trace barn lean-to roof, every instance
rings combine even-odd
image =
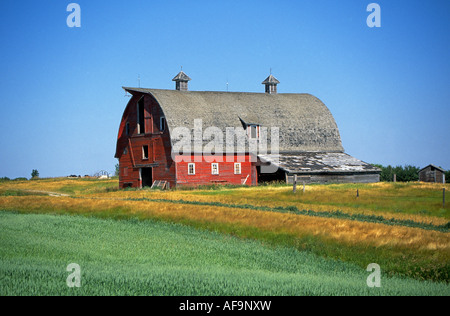
[[[337,124],[328,108],[317,98],[309,94],[277,94],[230,92],[186,91],[134,88],[124,87],[124,89],[132,94],[137,94],[141,93],[151,95],[160,105],[164,113],[171,135],[174,128],[183,126],[193,131],[194,125],[194,120],[202,119],[203,130],[211,126],[217,127],[225,133],[227,127],[242,127],[241,120],[248,124],[256,124],[269,128],[268,146],[270,151],[270,127],[279,127],[279,152],[344,152]],[[205,146],[210,140],[204,140]]]
[[[258,155],[262,162],[269,162],[290,174],[306,174],[310,175],[315,174],[328,173],[332,174],[339,173],[353,173],[357,172],[372,173],[376,173],[380,172],[380,169],[372,165],[355,158],[345,153],[310,153],[285,154],[273,155]]]

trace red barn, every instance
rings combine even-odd
[[[328,108],[317,98],[308,94],[278,94],[276,88],[279,81],[271,75],[264,82],[266,93],[188,91],[188,83],[191,79],[182,71],[173,80],[176,84],[176,90],[147,89],[123,87],[132,96],[124,112],[120,125],[115,157],[119,159],[121,188],[150,186],[156,181],[161,181],[171,187],[186,185],[227,184],[257,185],[259,181],[280,180],[291,182],[294,174],[300,182],[378,182],[380,170],[344,153],[337,125]]]

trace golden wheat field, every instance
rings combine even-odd
[[[375,183],[376,184],[353,185],[311,185],[305,187],[305,194],[301,188],[293,195],[291,187],[283,186],[268,186],[248,188],[240,188],[216,190],[174,191],[155,191],[141,190],[110,192],[107,197],[123,199],[127,198],[132,199],[147,198],[169,200],[177,200],[205,202],[213,202],[225,204],[230,204],[277,207],[295,206],[299,209],[312,209],[316,211],[333,211],[337,210],[351,214],[379,215],[391,218],[431,223],[438,225],[446,224],[450,219],[450,213],[448,205],[443,209],[442,204],[442,188],[446,187],[448,193],[450,185],[414,183],[405,184]],[[91,195],[100,198],[104,197],[103,192]],[[355,197],[358,189],[359,197]]]
[[[250,226],[269,231],[291,234],[297,236],[318,236],[328,239],[332,239],[349,244],[358,243],[364,243],[375,247],[384,246],[406,247],[421,250],[445,250],[450,251],[450,235],[440,232],[370,223],[366,223],[332,218],[321,218],[281,213],[213,206],[173,204],[165,202],[135,201],[121,200],[109,198],[84,198],[76,199],[69,197],[31,196],[22,196],[18,197],[0,197],[0,205],[2,209],[37,212],[42,211],[94,215],[98,212],[121,210],[132,216],[137,216],[141,218],[159,218],[177,221],[186,220],[204,222],[212,222]]]

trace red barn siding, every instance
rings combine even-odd
[[[190,162],[181,161],[176,163],[177,167],[177,184],[178,186],[222,184],[228,184],[241,185],[246,180],[245,184],[248,185],[257,184],[255,163],[250,162],[249,155],[240,155],[239,159],[245,160],[241,162],[241,174],[234,174],[234,163],[239,161],[237,156],[235,156],[234,162],[226,162],[226,158],[224,157],[217,162],[214,157],[210,156],[203,157],[202,162],[195,162],[194,157],[192,155],[190,161],[195,164],[195,175],[188,175],[188,165]],[[219,175],[212,175],[212,168],[211,164],[216,162],[219,164]],[[175,161],[181,160],[180,156],[176,156]]]

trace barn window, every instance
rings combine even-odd
[[[239,175],[237,174],[241,174],[241,163],[234,163],[234,174]]]
[[[137,120],[138,124],[137,126],[138,128],[138,134],[144,134],[145,132],[145,128],[144,109],[144,97],[142,97],[138,102]]]
[[[211,169],[212,175],[218,175],[219,173],[219,164],[217,163],[212,163],[211,165]]]
[[[251,139],[258,139],[259,137],[259,126],[257,125],[249,125],[247,128],[248,137]]]
[[[123,151],[123,153],[125,156],[128,152],[127,147],[125,147]]]
[[[195,175],[195,163],[189,163],[188,166],[188,175]]]
[[[126,124],[126,126],[125,131],[127,136],[131,135],[130,134],[130,126],[128,121]]]
[[[149,150],[148,149],[148,145],[144,145],[142,148],[143,155],[143,159],[148,159],[149,155],[148,157]]]
[[[125,167],[123,170],[123,176],[126,177],[128,176],[128,167]]]
[[[161,117],[160,120],[160,131],[163,132],[164,132],[166,125],[165,117]]]

